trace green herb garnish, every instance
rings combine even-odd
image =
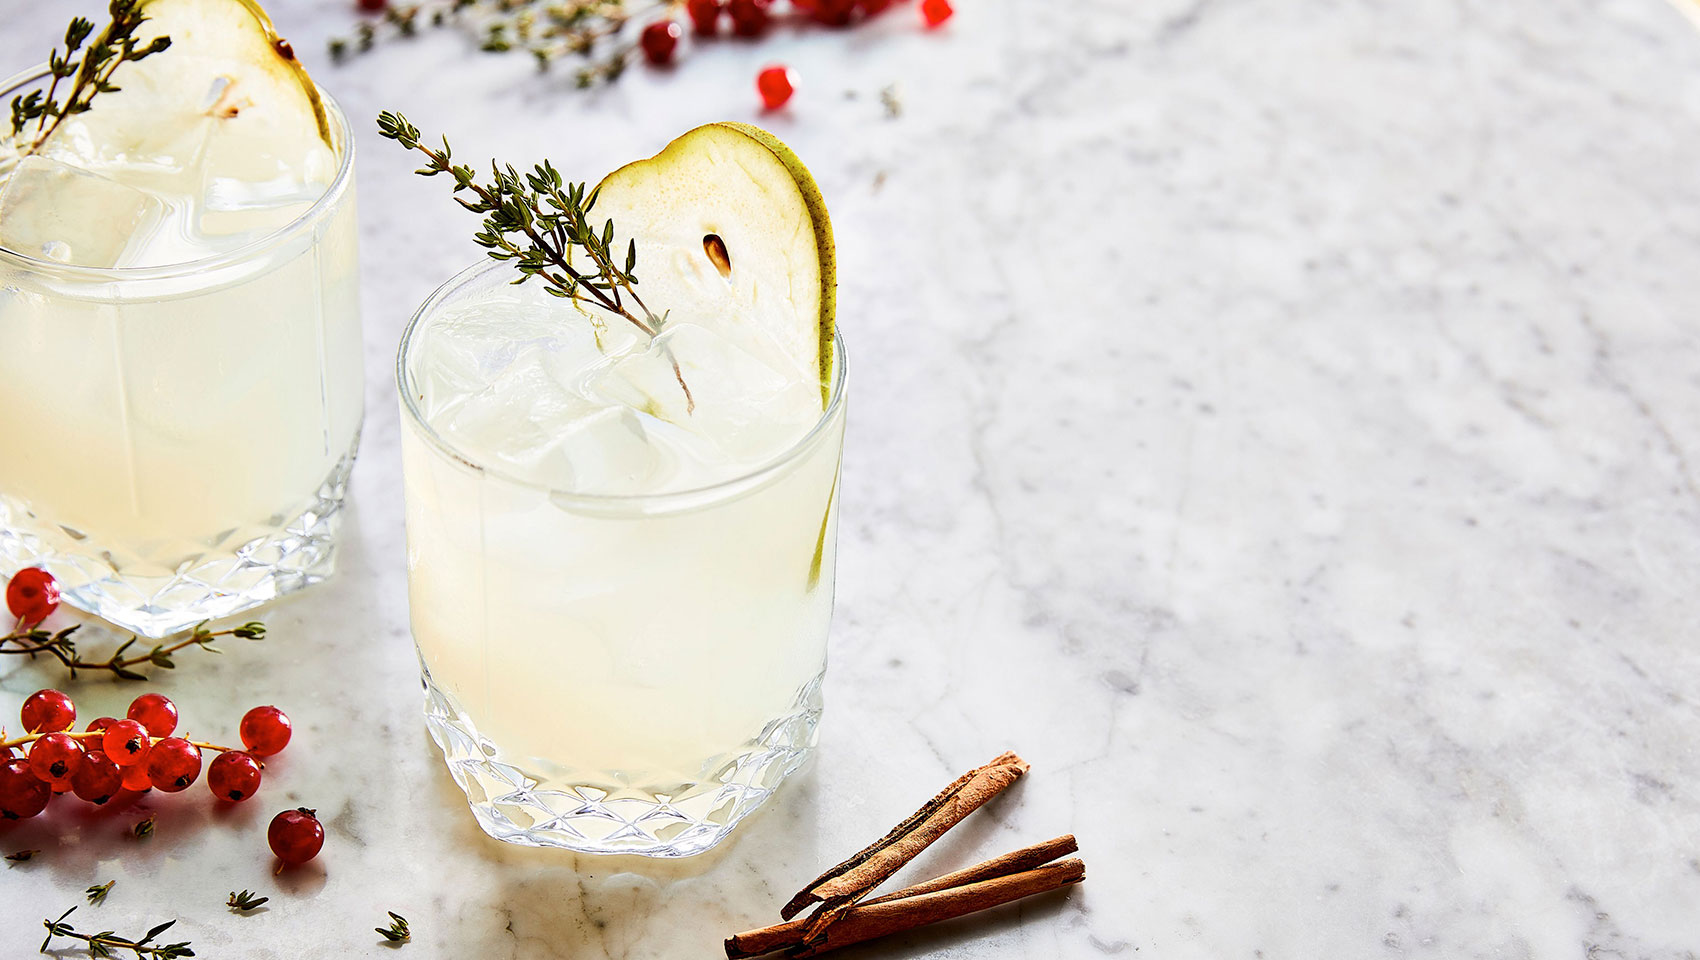
[[[121,90],[112,79],[119,66],[164,51],[171,45],[170,37],[160,36],[141,46],[134,35],[147,18],[141,11],[142,0],[110,0],[110,23],[85,49],[84,44],[94,31],[94,23],[80,16],[71,21],[65,34],[63,55],[56,46],[49,55],[50,81],[46,89],[15,97],[11,104],[11,139],[19,152],[27,155],[39,149],[66,117],[88,112],[96,95]],[[62,103],[57,96],[64,81],[71,81]]]

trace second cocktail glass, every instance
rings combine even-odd
[[[234,234],[266,216],[285,225],[225,253],[156,266],[89,267],[57,262],[39,251],[0,248],[0,436],[0,573],[35,564],[53,572],[70,603],[138,634],[156,638],[247,609],[329,575],[344,491],[359,435],[363,404],[352,137],[346,119],[322,91],[337,163],[318,199],[202,212],[201,225]],[[53,162],[32,171],[51,187],[85,178],[83,215],[115,217],[122,202],[151,203],[145,193]],[[0,99],[36,87],[44,78],[37,73],[10,82]],[[71,225],[95,239],[119,229],[108,221]]]

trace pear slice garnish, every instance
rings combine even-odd
[[[597,188],[593,219],[612,218],[619,235],[636,239],[639,286],[646,304],[666,311],[667,323],[688,322],[710,329],[774,366],[819,378],[823,410],[830,396],[836,301],[836,273],[832,229],[825,203],[814,179],[795,153],[771,133],[747,124],[724,122],[697,127],[674,140],[656,156],[623,166],[606,177]]]

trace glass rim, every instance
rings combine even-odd
[[[730,478],[681,490],[620,494],[602,494],[560,489],[520,477],[503,469],[486,466],[447,440],[427,421],[407,386],[409,375],[407,365],[414,336],[428,316],[433,314],[450,296],[491,271],[511,268],[511,264],[486,260],[467,267],[436,288],[418,308],[403,331],[397,351],[395,385],[406,416],[438,453],[479,473],[525,489],[536,491],[568,504],[604,511],[610,508],[629,507],[636,513],[670,512],[669,507],[683,509],[720,502],[763,484],[814,448],[842,410],[847,387],[848,359],[840,328],[835,324],[833,344],[835,362],[828,404],[811,428],[783,451]]]
[[[201,273],[207,273],[263,256],[323,221],[346,193],[351,182],[356,148],[353,129],[343,108],[325,88],[313,81],[326,107],[326,116],[341,144],[336,175],[314,203],[292,221],[233,250],[182,262],[155,266],[91,267],[39,259],[0,245],[0,261],[41,273],[52,273],[66,279],[106,283],[179,279]],[[51,72],[47,65],[37,65],[0,81],[0,99],[10,96],[28,85],[49,77]]]

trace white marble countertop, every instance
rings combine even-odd
[[[159,683],[199,729],[225,730],[253,702],[284,705],[301,731],[257,801],[218,815],[200,793],[149,800],[158,833],[143,844],[122,837],[136,813],[54,816],[0,829],[0,848],[43,848],[38,860],[0,871],[0,956],[30,955],[36,921],[81,901],[85,885],[119,880],[94,922],[130,930],[174,915],[201,957],[388,956],[372,929],[392,909],[413,920],[412,958],[714,958],[724,934],[767,921],[800,883],[876,836],[956,773],[1012,746],[1035,764],[1030,777],[923,857],[915,872],[936,872],[1069,830],[1081,837],[1089,880],[1071,895],[846,955],[869,957],[1695,957],[1700,950],[1700,204],[1700,36],[1663,0],[1511,0],[1487,5],[1190,0],[961,3],[947,29],[925,34],[905,7],[875,26],[694,50],[674,73],[642,71],[594,95],[443,34],[317,72],[358,124],[369,410],[340,577],[268,613],[274,638],[218,657],[188,655]],[[710,118],[766,122],[810,162],[831,204],[841,253],[841,315],[855,366],[827,715],[816,765],[716,853],[674,865],[507,848],[480,834],[424,732],[406,619],[392,350],[404,320],[435,284],[475,257],[471,220],[362,119],[397,108],[472,155],[543,156],[588,179]],[[316,865],[273,879],[262,831],[272,812],[304,802],[320,809],[330,840]],[[0,5],[0,65],[37,62],[79,2]],[[276,16],[311,64],[353,16],[349,0],[276,0]],[[804,88],[785,113],[759,117],[751,79],[773,58],[798,68]],[[59,675],[45,664],[0,664],[0,714]],[[74,685],[87,715],[119,709],[137,690],[94,678]],[[225,892],[245,887],[273,897],[259,915],[227,914]],[[893,83],[904,109],[888,118],[878,93]]]

